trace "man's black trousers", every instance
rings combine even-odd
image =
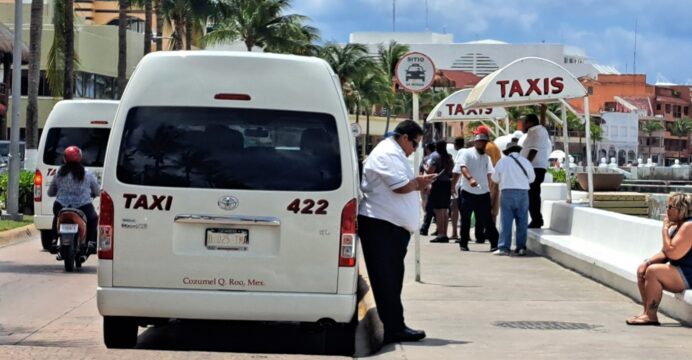
[[[535,176],[535,181],[530,184],[529,195],[529,211],[531,218],[531,224],[539,226],[543,226],[543,220],[541,212],[541,185],[545,178],[546,169],[538,168],[534,168]]]
[[[404,260],[411,235],[409,231],[386,221],[358,215],[358,231],[364,254],[367,269],[379,316],[384,326],[384,331],[390,333],[402,330],[405,326],[401,297],[404,275]]]
[[[496,248],[498,243],[499,235],[491,215],[491,199],[489,193],[478,195],[467,192],[462,190],[458,199],[461,219],[460,240],[460,246],[467,247],[470,239],[470,230],[471,214],[475,212],[475,232],[477,237],[485,230],[484,236],[489,240],[491,248]]]

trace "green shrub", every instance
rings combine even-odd
[[[33,196],[34,176],[34,172],[25,170],[21,170],[19,178],[19,187],[18,208],[20,212],[24,212],[26,214],[33,214]],[[7,207],[6,201],[8,197],[9,179],[9,172],[7,171],[0,175],[0,189],[2,196],[2,200],[5,210]]]
[[[556,169],[554,168],[549,168],[548,167],[547,172],[551,174],[553,178],[553,182],[556,183],[565,183],[566,181],[566,176],[565,169],[563,168]],[[578,190],[578,185],[576,179],[576,177],[571,177],[570,179],[571,185],[570,183],[570,188],[574,190]]]

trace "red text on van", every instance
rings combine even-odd
[[[173,198],[172,196],[162,195],[147,195],[143,194],[141,195],[124,193],[123,196],[126,200],[125,207],[127,209],[135,209],[154,210],[169,211],[171,207]]]
[[[301,206],[300,208],[301,200],[299,199],[295,199],[288,205],[287,210],[294,213],[309,214],[325,215],[328,214],[326,210],[330,203],[327,200],[321,199],[316,202],[312,199],[306,199],[302,201],[304,206],[301,210]],[[313,209],[316,203],[319,206],[313,212]]]
[[[560,94],[564,89],[564,79],[561,77],[556,77],[552,78],[543,78],[527,79],[523,82],[516,80],[500,80],[496,82],[500,87],[500,95],[502,98],[513,97],[515,94],[519,96],[529,96],[535,93],[537,95]],[[506,90],[509,84],[509,92]]]

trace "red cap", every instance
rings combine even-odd
[[[476,135],[480,134],[489,135],[489,129],[488,127],[484,125],[479,125],[473,132],[473,134]]]
[[[76,146],[70,146],[65,149],[64,154],[64,158],[66,163],[74,162],[78,163],[81,162],[82,158],[82,152],[80,148]]]

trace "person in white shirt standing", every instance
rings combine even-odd
[[[432,174],[415,176],[407,159],[417,148],[422,138],[423,130],[418,124],[410,120],[406,120],[395,127],[394,135],[380,142],[369,155],[363,167],[363,175],[361,186],[363,197],[359,207],[358,230],[369,276],[379,315],[384,327],[384,343],[422,340],[426,335],[424,331],[419,331],[408,328],[404,321],[401,293],[403,285],[404,271],[404,261],[411,233],[418,230],[420,217],[420,199],[419,192],[431,184],[436,175]]]
[[[499,235],[492,220],[491,211],[490,177],[493,171],[491,159],[484,151],[489,140],[488,134],[479,133],[474,136],[474,147],[465,150],[457,163],[455,163],[453,171],[454,175],[452,184],[462,175],[461,192],[458,197],[461,220],[460,238],[459,245],[461,251],[469,251],[468,244],[470,237],[470,223],[471,213],[475,214],[476,238],[485,229],[485,237],[490,241],[490,251],[496,250]]]
[[[552,146],[548,133],[545,127],[540,124],[538,117],[534,114],[529,114],[524,117],[524,128],[526,132],[526,138],[522,145],[521,155],[529,160],[532,164],[535,175],[535,179],[531,184],[529,191],[529,211],[531,218],[528,228],[539,228],[543,226],[543,220],[541,212],[541,185],[544,180],[548,165],[548,159]]]
[[[452,236],[449,238],[458,242],[459,237],[458,236],[459,209],[458,204],[458,188],[460,185],[458,181],[459,176],[455,174],[452,175],[450,208],[451,210],[450,219],[451,217]],[[454,158],[455,165],[459,160],[465,150],[464,147],[464,137],[456,137],[454,140],[454,148],[457,152]]]
[[[512,224],[516,221],[516,253],[520,256],[526,255],[526,249],[528,218],[529,199],[528,192],[530,185],[535,179],[535,174],[532,170],[532,166],[530,162],[519,154],[521,147],[510,141],[503,152],[506,156],[499,160],[491,177],[492,181],[498,184],[500,189],[501,229],[498,248],[493,254],[498,255],[509,255],[512,239]]]

